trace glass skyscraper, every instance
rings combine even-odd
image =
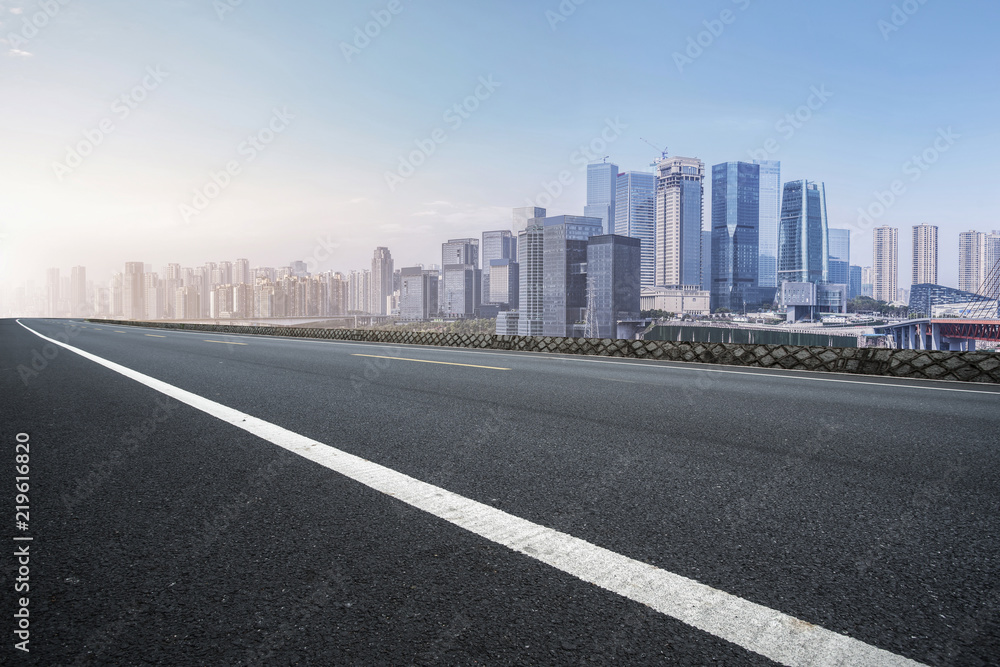
[[[587,276],[586,269],[588,238],[602,234],[600,218],[573,216],[557,216],[544,219],[542,257],[542,335],[580,337],[584,335],[587,300]]]
[[[655,283],[655,265],[656,177],[650,172],[628,171],[617,176],[615,224],[614,234],[639,239],[641,243],[641,286],[652,287]]]
[[[801,180],[785,183],[783,192],[781,220],[779,229],[778,282],[803,282],[821,283],[829,281],[829,246],[827,210],[824,184]]]
[[[638,319],[640,314],[640,298],[641,240],[619,235],[590,236],[587,247],[587,324],[585,336],[592,338],[617,338],[617,324],[619,320]]]
[[[482,276],[481,291],[483,304],[492,304],[490,283],[491,277],[491,264],[493,260],[512,260],[516,262],[516,237],[508,230],[501,230],[497,231],[487,231],[482,234],[481,256]]]
[[[715,165],[712,170],[712,262],[711,309],[725,308],[738,313],[749,307],[760,305],[758,264],[759,259],[760,179],[760,165],[742,162],[731,162]]]
[[[442,291],[440,295],[441,313],[451,317],[473,317],[480,306],[481,275],[479,269],[479,239],[467,238],[463,239],[452,239],[442,245]]]
[[[829,240],[829,276],[828,281],[831,283],[849,285],[850,279],[850,230],[846,229],[830,228],[828,232]]]
[[[759,245],[758,280],[760,287],[778,287],[777,273],[778,241],[778,233],[781,216],[781,190],[780,161],[756,160],[752,162],[760,167],[759,179],[760,185],[760,208],[758,241]]]
[[[602,233],[611,234],[615,233],[616,195],[616,184],[618,173],[618,166],[611,163],[594,163],[587,166],[587,199],[584,213],[585,217],[596,217],[602,220]]]
[[[852,300],[862,295],[863,273],[862,267],[855,265],[851,265],[849,268],[849,287],[848,298]]]

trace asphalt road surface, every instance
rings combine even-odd
[[[515,664],[842,665],[866,664],[991,665],[1000,655],[1000,387],[568,356],[207,334],[48,320],[1,320],[3,529],[1,663],[55,665]]]

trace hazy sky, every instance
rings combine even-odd
[[[126,261],[189,266],[247,256],[253,265],[285,265],[337,244],[319,270],[365,268],[376,245],[388,245],[398,267],[439,262],[441,241],[510,226],[511,207],[535,203],[563,173],[562,193],[548,205],[549,214],[582,214],[585,195],[584,146],[628,170],[644,170],[659,153],[640,138],[711,165],[767,152],[782,163],[783,181],[804,178],[826,182],[831,226],[854,228],[852,264],[871,265],[871,225],[858,217],[898,180],[896,199],[873,222],[900,227],[900,285],[910,282],[911,225],[927,222],[941,226],[941,283],[956,284],[958,232],[1000,228],[996,212],[998,92],[1000,4],[990,0],[848,0],[821,2],[746,0],[613,2],[609,0],[473,2],[413,0],[279,3],[262,0],[53,0],[37,3],[0,0],[0,281],[42,280],[45,267],[87,266],[90,279],[104,281]],[[933,164],[911,162],[926,151]]]

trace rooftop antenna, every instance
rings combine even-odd
[[[606,163],[606,160],[611,156],[607,155],[602,158],[602,163]]]
[[[655,149],[661,152],[661,161],[666,159],[668,154],[668,147],[664,147],[662,150],[658,148],[658,146],[650,141],[644,138],[639,138],[644,142],[648,144]],[[657,166],[658,162],[654,162],[649,165],[652,166]]]

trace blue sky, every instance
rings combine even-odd
[[[490,3],[386,1],[297,3],[159,0],[31,3],[0,0],[0,147],[0,281],[40,280],[45,267],[85,264],[91,278],[103,282],[126,261],[192,265],[247,256],[254,265],[282,265],[334,250],[317,268],[343,271],[368,266],[375,245],[389,245],[398,266],[437,263],[443,240],[510,226],[510,208],[536,202],[561,175],[566,184],[548,207],[551,214],[582,213],[586,191],[580,148],[593,144],[623,169],[645,169],[658,153],[640,138],[712,164],[743,159],[767,146],[782,164],[784,180],[804,178],[826,182],[831,226],[853,228],[852,263],[871,265],[871,224],[859,218],[858,209],[874,210],[872,222],[900,227],[900,285],[909,283],[911,226],[925,222],[941,226],[941,283],[956,284],[958,232],[1000,228],[993,197],[1000,132],[997,128],[1000,6],[987,0],[905,2],[848,0],[836,3],[748,0],[613,3],[607,0]],[[419,143],[428,148],[411,176],[386,184]],[[68,172],[68,150],[98,136],[101,126],[113,128]],[[344,49],[375,17],[384,19],[375,36],[345,57]],[[896,180],[902,187],[891,206],[880,212],[876,193],[890,190]],[[244,141],[262,131],[269,143],[249,152]],[[915,170],[907,162],[926,151],[935,161]],[[195,205],[205,190],[213,196],[201,211]],[[229,163],[239,172],[219,177]]]

